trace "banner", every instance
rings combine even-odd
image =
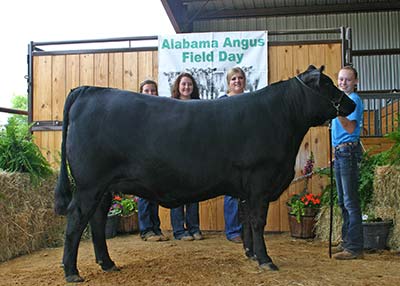
[[[243,69],[247,79],[245,92],[253,91],[261,88],[267,85],[267,31],[248,31],[244,32],[220,32],[179,34],[168,36],[159,36],[158,51],[158,84],[160,96],[171,96],[171,88],[177,76],[182,72],[189,72],[194,77],[199,88],[200,96],[203,99],[214,99],[226,93],[227,88],[226,75],[229,70],[234,67],[239,67]]]

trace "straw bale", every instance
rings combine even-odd
[[[316,238],[325,241],[329,241],[330,217],[330,206],[325,206],[320,209],[320,211],[317,216],[317,221],[315,229]],[[338,244],[341,239],[341,229],[342,225],[341,212],[339,206],[334,206],[333,211],[332,234],[332,244]]]
[[[57,175],[55,174],[49,178],[40,182],[37,186],[32,185],[28,174],[0,172],[0,222],[0,262],[1,262],[20,255],[26,254],[44,247],[50,247],[60,245],[63,241],[63,236],[65,225],[65,218],[56,216],[53,211],[53,190],[56,183]]]
[[[377,167],[374,177],[374,189],[372,202],[369,208],[372,213],[384,220],[393,220],[393,226],[390,232],[387,245],[391,250],[400,251],[400,168],[392,166],[384,166],[382,167]],[[329,241],[329,230],[330,212],[329,207],[323,207],[318,216],[318,221],[316,225],[316,238],[326,241]],[[334,244],[340,241],[341,227],[342,222],[340,209],[336,206],[334,210],[332,240]]]
[[[374,180],[374,191],[373,202],[372,202],[374,206],[380,206],[396,208],[398,209],[400,205],[400,168],[391,166],[384,166],[376,168]]]
[[[377,217],[379,217],[385,220],[393,220],[393,226],[389,235],[388,242],[389,247],[394,250],[400,250],[400,168],[395,166],[383,166],[376,168],[374,180],[374,192],[371,207]]]

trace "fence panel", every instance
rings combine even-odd
[[[59,55],[41,55],[33,56],[33,121],[62,120],[62,110],[65,98],[70,89],[82,85],[95,85],[115,87],[129,90],[138,91],[140,81],[147,78],[157,79],[158,67],[157,51],[120,51],[122,52],[73,54]],[[301,45],[278,45],[269,47],[269,69],[268,74],[270,83],[288,79],[305,70],[310,63],[319,66],[325,64],[327,73],[334,81],[340,68],[341,52],[341,44],[303,44]],[[328,147],[327,127],[317,127],[311,129],[307,134],[301,146],[295,167],[296,177],[301,176],[301,171],[311,151],[315,154],[316,166],[325,167],[328,161],[327,151]],[[272,203],[270,207],[266,230],[271,231],[288,231],[288,224],[286,202],[289,196],[302,190],[305,183],[300,180],[290,186],[277,201]],[[224,230],[223,205],[223,195],[200,203],[200,221],[202,230]],[[34,131],[35,143],[39,145],[50,162],[55,166],[59,160],[59,151],[61,143],[61,136],[60,127],[53,130],[39,131]],[[170,229],[169,209],[160,208],[160,215],[163,229]],[[318,178],[312,178],[308,189],[313,192],[319,192],[321,183]]]

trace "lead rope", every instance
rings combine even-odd
[[[330,120],[329,123],[329,139],[330,167],[330,186],[331,184],[330,191],[330,214],[329,235],[329,258],[332,258],[332,242],[333,222],[333,203],[334,205],[333,186],[334,181],[333,178],[333,172],[332,143],[332,138],[331,134],[332,130],[331,131],[332,120]],[[339,116],[340,103],[344,95],[344,93],[343,92],[337,104],[335,102],[334,104],[335,109],[336,107],[337,116]]]
[[[339,111],[342,99],[344,95],[344,93],[343,91],[340,97],[338,102],[330,101],[332,100],[327,99],[325,100],[329,100],[332,104],[333,106],[336,110],[336,116],[339,116]],[[313,88],[309,87],[304,81],[297,76],[294,77],[304,86],[308,89],[313,90],[311,91],[315,92]]]
[[[330,121],[329,124],[329,141],[330,167],[330,185],[331,183],[330,192],[330,215],[329,234],[329,258],[332,258],[332,242],[333,222],[333,167],[332,152],[332,148],[331,127],[332,121]]]
[[[341,101],[344,95],[343,91],[338,102],[337,103],[333,102],[333,106],[335,107],[336,111],[336,116],[339,116],[340,107]]]

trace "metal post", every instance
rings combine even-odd
[[[342,25],[340,28],[341,46],[342,51],[341,54],[341,67],[345,66],[346,62],[346,56],[347,44],[345,38],[345,29]]]
[[[353,64],[352,57],[352,38],[351,29],[350,27],[346,27],[345,38],[347,44],[346,55],[345,61],[346,60],[345,64],[347,65],[351,65]]]
[[[28,124],[31,124],[33,121],[33,85],[32,87],[33,81],[32,77],[33,75],[33,57],[32,53],[33,49],[33,43],[32,40],[28,46],[27,64],[28,62],[28,73],[26,77],[25,77],[27,81],[28,104]]]

